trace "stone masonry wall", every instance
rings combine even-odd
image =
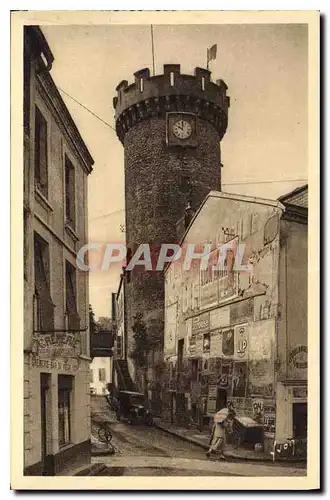
[[[128,246],[144,243],[172,243],[177,241],[176,230],[176,223],[183,214],[188,200],[192,202],[192,207],[196,210],[210,190],[221,190],[219,134],[211,124],[197,117],[197,130],[198,144],[197,148],[171,149],[166,144],[166,126],[165,117],[154,117],[143,121],[130,128],[124,137],[125,159],[126,234]],[[163,336],[164,304],[164,280],[163,273],[147,274],[141,271],[137,275],[133,275],[127,287],[128,321],[128,353],[132,345],[132,319],[136,312],[144,312],[147,318],[151,318],[159,324],[160,336]],[[192,188],[189,194],[181,191],[181,176],[189,177]]]

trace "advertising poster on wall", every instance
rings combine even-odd
[[[230,357],[234,356],[234,346],[235,348],[234,341],[234,330],[235,329],[231,328],[230,329],[222,330],[222,352],[223,356]]]
[[[248,386],[248,393],[253,396],[266,397],[270,397],[273,395],[274,385],[274,369],[273,364],[271,360],[250,360],[249,365],[249,370],[248,377],[249,381]]]
[[[263,408],[263,426],[265,434],[269,436],[270,437],[274,437],[275,435],[276,421],[276,408],[275,401],[271,400],[267,401],[264,401]]]
[[[271,319],[258,322],[254,322],[250,329],[249,334],[249,359],[258,361],[259,360],[271,359],[272,357],[273,346],[275,335],[275,323],[274,319]]]
[[[248,357],[248,325],[240,325],[236,327],[235,328],[234,332],[235,352],[235,359],[238,358],[236,359],[246,360]]]
[[[198,315],[192,318],[192,335],[194,335],[208,333],[210,328],[210,316],[209,312]]]
[[[246,397],[247,373],[247,362],[234,362],[234,366],[232,382],[232,397]]]
[[[207,333],[203,335],[203,353],[205,354],[209,354],[210,352],[210,333]]]

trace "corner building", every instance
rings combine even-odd
[[[117,95],[113,101],[115,112],[117,134],[124,147],[125,165],[126,243],[131,252],[140,244],[149,243],[157,255],[158,245],[164,243],[174,243],[178,241],[178,222],[182,217],[189,201],[195,210],[211,189],[221,190],[221,165],[220,142],[226,132],[229,101],[226,84],[221,80],[212,83],[208,69],[196,68],[194,76],[180,73],[180,65],[166,64],[162,75],[150,76],[149,68],[135,72],[135,82],[129,85],[125,79],[116,87]],[[131,327],[135,313],[143,312],[150,334],[159,341],[151,357],[154,366],[161,361],[164,321],[164,272],[138,272],[126,272],[124,281],[127,309],[127,354],[128,358],[133,347]],[[155,371],[151,368],[150,375],[151,382],[155,377]]]
[[[305,185],[299,192],[276,201],[211,191],[195,215],[181,242],[182,251],[187,244],[211,245],[207,269],[200,270],[200,262],[186,270],[183,266],[184,259],[171,263],[166,270],[165,293],[165,335],[164,358],[166,365],[163,390],[164,414],[169,421],[179,422],[189,410],[207,426],[216,411],[230,404],[243,423],[252,418],[260,427],[258,442],[262,442],[266,451],[272,451],[274,440],[284,444],[289,437],[305,440],[307,433],[307,204],[297,206],[295,199],[308,191]],[[218,246],[224,249],[226,266],[219,269],[213,269],[219,258]],[[249,271],[240,266],[241,259],[244,266],[250,265]]]
[[[90,462],[90,374],[88,272],[78,269],[76,261],[78,250],[88,242],[87,227],[87,179],[92,170],[93,160],[50,74],[54,58],[42,31],[36,26],[29,26],[24,29],[24,475],[60,475]]]

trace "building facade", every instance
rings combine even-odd
[[[108,388],[108,384],[112,384],[112,358],[104,357],[94,357],[90,365],[90,389],[91,395],[106,395],[109,393]]]
[[[90,461],[90,408],[89,404],[90,378],[88,273],[79,269],[76,262],[78,249],[87,243],[87,178],[92,170],[93,160],[75,125],[50,74],[54,58],[41,30],[35,26],[25,27],[24,38],[24,475],[59,475],[68,467],[73,468]]]
[[[188,203],[196,209],[211,189],[221,189],[221,165],[220,142],[226,132],[229,101],[226,84],[220,79],[215,83],[211,81],[211,74],[207,69],[195,68],[195,76],[182,74],[179,65],[166,64],[162,75],[150,76],[149,68],[135,72],[135,82],[129,85],[125,79],[116,87],[117,95],[113,100],[118,138],[122,142],[125,153],[125,174],[126,244],[129,249],[125,284],[127,327],[127,342],[126,351],[128,359],[134,347],[132,328],[135,314],[143,312],[153,347],[150,357],[151,378],[156,375],[154,369],[162,360],[164,317],[164,272],[136,272],[130,269],[130,260],[139,244],[151,244],[153,262],[157,257],[160,244],[178,242],[177,222],[181,218]]]
[[[307,291],[307,214],[305,208],[290,206],[286,203],[217,192],[211,192],[195,215],[181,242],[182,258],[170,264],[166,271],[165,286],[165,324],[164,347],[165,374],[163,386],[163,408],[165,418],[173,421],[181,418],[187,411],[202,414],[205,424],[220,408],[231,405],[239,418],[253,418],[263,429],[263,443],[266,449],[272,449],[274,440],[283,440],[295,435],[294,423],[297,419],[294,404],[300,401],[306,404],[307,370],[307,322],[306,317]],[[207,266],[201,270],[201,260],[196,260],[188,270],[184,256],[190,243],[200,252],[208,246]],[[303,415],[305,407],[300,406],[296,411]]]

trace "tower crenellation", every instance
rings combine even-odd
[[[123,143],[126,132],[133,126],[140,121],[151,117],[164,115],[168,112],[192,112],[202,119],[212,124],[219,133],[219,141],[226,132],[228,112],[230,101],[227,95],[227,86],[223,80],[219,80],[215,83],[211,81],[211,72],[207,69],[196,67],[194,75],[181,74],[179,64],[165,64],[163,75],[150,76],[149,68],[142,69],[134,73],[135,81],[129,85],[127,80],[121,81],[116,89],[117,95],[113,100],[113,105],[115,109],[116,131],[119,138]]]

